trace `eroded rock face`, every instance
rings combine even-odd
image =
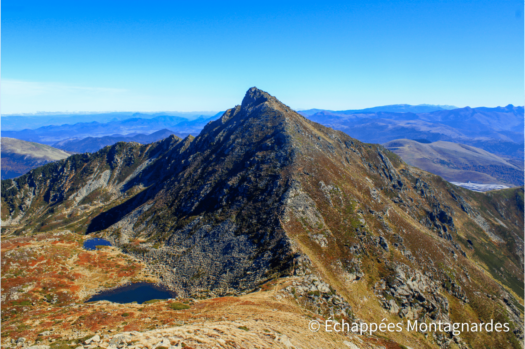
[[[305,226],[309,238],[323,248],[328,246],[328,240],[332,237],[331,233],[318,209],[316,204],[302,188],[300,182],[294,180],[285,195],[283,202],[285,206],[283,218],[283,222],[288,223],[292,217],[300,220]],[[308,229],[308,227],[316,227],[318,231],[314,231],[314,229]]]
[[[400,192],[405,188],[405,184],[401,177],[395,169],[390,161],[386,155],[380,150],[378,150],[378,154],[382,162],[380,167],[378,167],[378,172],[381,176],[383,178],[387,181],[390,187],[394,190]]]
[[[438,293],[441,288],[439,283],[437,283],[430,278],[419,271],[402,264],[398,264],[393,267],[392,273],[387,278],[380,281],[375,285],[375,291],[385,309],[397,314],[402,318],[417,319],[430,319],[434,321],[450,321],[449,314],[449,304],[447,299]]]

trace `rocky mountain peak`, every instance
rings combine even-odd
[[[246,93],[241,105],[242,109],[251,109],[270,100],[276,100],[275,98],[266,92],[261,90],[256,87],[251,87]]]
[[[238,105],[233,108],[226,110],[219,120],[209,123],[203,130],[199,138],[211,131],[216,132],[219,126],[229,124],[229,128],[239,122],[243,123],[250,119],[258,123],[264,120],[265,125],[273,127],[280,123],[273,122],[278,118],[292,119],[299,118],[305,120],[302,116],[298,114],[289,107],[270,94],[255,87],[251,87],[246,93],[242,101],[241,105]],[[231,120],[236,120],[232,125],[230,122]],[[270,119],[274,119],[274,121],[269,122]]]
[[[69,231],[106,238],[117,248],[151,268],[163,283],[179,295],[202,298],[245,293],[269,287],[283,287],[279,293],[273,292],[272,303],[284,297],[290,306],[295,305],[320,316],[337,316],[350,322],[364,315],[368,321],[380,321],[388,312],[392,317],[452,322],[513,322],[516,328],[522,328],[523,260],[523,189],[510,189],[481,196],[450,184],[438,177],[409,166],[382,146],[363,143],[339,132],[305,119],[269,94],[254,87],[249,89],[241,104],[226,111],[220,119],[209,123],[194,141],[191,136],[176,142],[175,138],[147,145],[119,143],[91,155],[79,154],[34,170],[14,180],[2,181],[2,236]],[[500,348],[508,339],[523,340],[522,332],[493,334],[498,337],[487,346]],[[444,349],[455,339],[446,334],[434,340]],[[488,337],[464,337],[472,348]],[[350,308],[366,296],[367,306]],[[380,308],[385,312],[370,316],[369,309]]]
[[[257,110],[265,111],[272,110],[278,111],[289,116],[296,113],[290,108],[280,101],[275,97],[266,92],[259,89],[255,87],[251,87],[247,92],[243,100],[239,111],[243,112],[244,115],[247,115]]]

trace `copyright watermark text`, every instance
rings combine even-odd
[[[510,328],[508,323],[496,323],[492,320],[486,323],[463,323],[433,322],[423,322],[416,320],[408,320],[406,323],[402,322],[393,323],[383,319],[381,323],[347,322],[344,319],[340,322],[330,318],[324,321],[316,320],[311,320],[308,325],[310,332],[317,332],[321,330],[325,332],[350,332],[357,333],[361,335],[366,334],[372,335],[377,332],[401,332],[405,330],[409,332],[448,332],[454,335],[458,335],[464,332],[509,332]]]

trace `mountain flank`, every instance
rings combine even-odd
[[[504,184],[514,186],[519,186],[523,185],[523,169],[516,166],[507,160],[479,148],[450,142],[440,141],[425,144],[414,140],[402,139],[386,142],[384,146],[401,157],[406,163],[412,166],[417,167],[440,176],[450,182],[466,182],[470,181],[485,184]]]
[[[4,179],[13,178],[26,173],[30,170],[48,163],[66,158],[72,154],[46,145],[32,142],[28,142],[16,139],[5,137],[1,137],[1,159],[2,163],[1,178]]]
[[[419,319],[430,322],[511,322],[513,330],[505,333],[465,332],[458,336],[447,333],[434,333],[424,336],[416,332],[384,333],[375,338],[386,346],[419,348],[518,347],[523,341],[523,187],[486,194],[474,193],[454,186],[437,176],[407,165],[399,156],[380,145],[363,143],[347,135],[306,119],[266,92],[251,87],[241,103],[206,125],[198,137],[179,140],[173,136],[148,145],[120,142],[92,154],[80,154],[40,167],[17,179],[2,181],[2,220],[4,238],[13,239],[67,231],[72,234],[103,237],[111,241],[118,250],[141,263],[162,283],[178,293],[181,298],[229,300],[229,296],[247,297],[250,293],[262,292],[257,302],[279,302],[282,306],[273,308],[280,313],[306,314],[308,319],[330,318],[379,323],[385,318],[395,322]],[[359,341],[352,336],[352,344],[365,348]]]

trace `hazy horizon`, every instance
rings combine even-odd
[[[162,114],[186,116],[190,119],[197,118],[201,116],[213,116],[224,111],[225,110],[209,111],[178,111],[156,110],[151,111],[131,110],[104,110],[100,111],[41,111],[30,113],[2,113],[1,117],[16,116],[54,116],[83,115],[121,113],[129,113],[136,114],[134,113],[147,114]],[[416,106],[429,106],[442,107],[446,109],[459,109],[468,107],[473,108],[482,108],[487,106],[460,106],[462,107],[447,105],[441,105],[422,103],[424,104],[413,105],[402,103],[386,105],[376,105],[363,108],[347,108],[338,110],[323,108],[313,108],[305,109],[291,108],[298,112],[313,110],[340,111],[368,109],[373,108],[405,105]],[[522,107],[525,105],[516,105],[509,103],[508,104],[491,107],[486,107],[489,108],[505,107],[512,104],[515,107]]]

